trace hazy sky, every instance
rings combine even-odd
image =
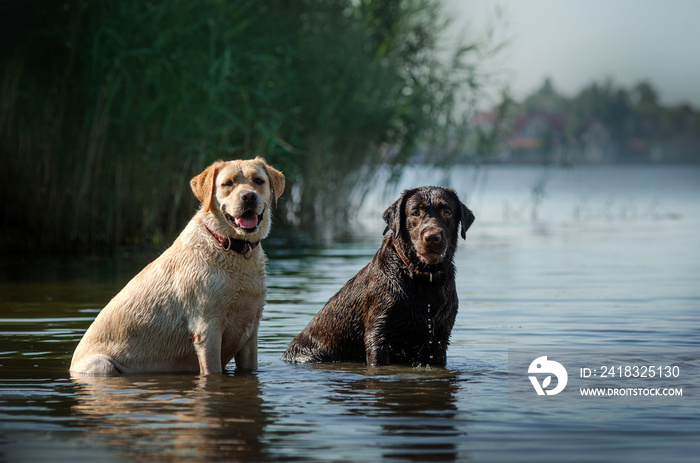
[[[509,39],[510,44],[493,64],[506,75],[516,98],[521,98],[541,86],[545,76],[551,77],[556,89],[565,95],[572,96],[589,83],[612,78],[616,84],[629,87],[643,79],[650,81],[656,88],[662,101],[666,104],[689,102],[700,110],[700,0],[443,0],[448,12],[454,12],[455,28],[468,24],[473,34],[478,34],[491,21],[495,26],[499,37]],[[499,7],[503,14],[499,20],[495,12]]]

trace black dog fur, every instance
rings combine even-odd
[[[458,309],[453,258],[456,250],[460,223],[462,239],[474,220],[474,215],[459,199],[454,191],[438,187],[422,187],[405,191],[399,199],[383,213],[383,217],[387,224],[383,243],[371,262],[346,283],[326,304],[287,348],[282,360],[293,363],[345,362],[364,362],[369,365],[404,364],[445,366],[450,335]]]

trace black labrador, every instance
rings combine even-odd
[[[454,190],[437,187],[422,187],[405,191],[399,199],[383,213],[383,217],[387,224],[383,243],[371,262],[341,288],[289,345],[283,357],[284,361],[296,363],[345,362],[365,362],[369,365],[403,364],[444,366],[450,335],[458,309],[453,258],[456,251],[460,224],[462,239],[474,220],[474,215],[459,199]]]

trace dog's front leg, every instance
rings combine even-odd
[[[379,334],[380,330],[376,329],[366,333],[365,338],[366,364],[371,366],[388,365],[390,364],[390,359],[389,348],[386,344],[386,341]]]
[[[192,339],[194,347],[198,360],[200,368],[200,374],[204,375],[215,374],[220,374],[223,370],[221,358],[221,354],[222,338],[221,334],[210,328],[194,329],[192,332]]]
[[[247,370],[257,370],[258,366],[258,360],[257,356],[258,350],[258,327],[256,325],[243,348],[234,356],[236,368]]]
[[[366,360],[366,365],[373,366],[390,365],[390,357],[387,349],[378,348],[367,351]]]

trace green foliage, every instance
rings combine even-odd
[[[348,195],[368,187],[379,163],[401,169],[419,142],[439,139],[455,120],[454,111],[460,91],[477,89],[478,43],[463,46],[448,65],[438,59],[437,37],[443,26],[437,2],[428,0],[342,1],[321,0],[221,1],[44,1],[22,3],[4,16],[8,24],[17,23],[8,33],[11,46],[2,62],[0,145],[4,165],[0,177],[0,191],[6,205],[2,218],[7,227],[2,238],[4,247],[24,243],[23,234],[32,233],[31,247],[50,250],[111,248],[123,244],[159,243],[177,233],[197,207],[187,182],[213,160],[263,156],[287,175],[288,185],[279,218],[302,225],[342,220]]]

